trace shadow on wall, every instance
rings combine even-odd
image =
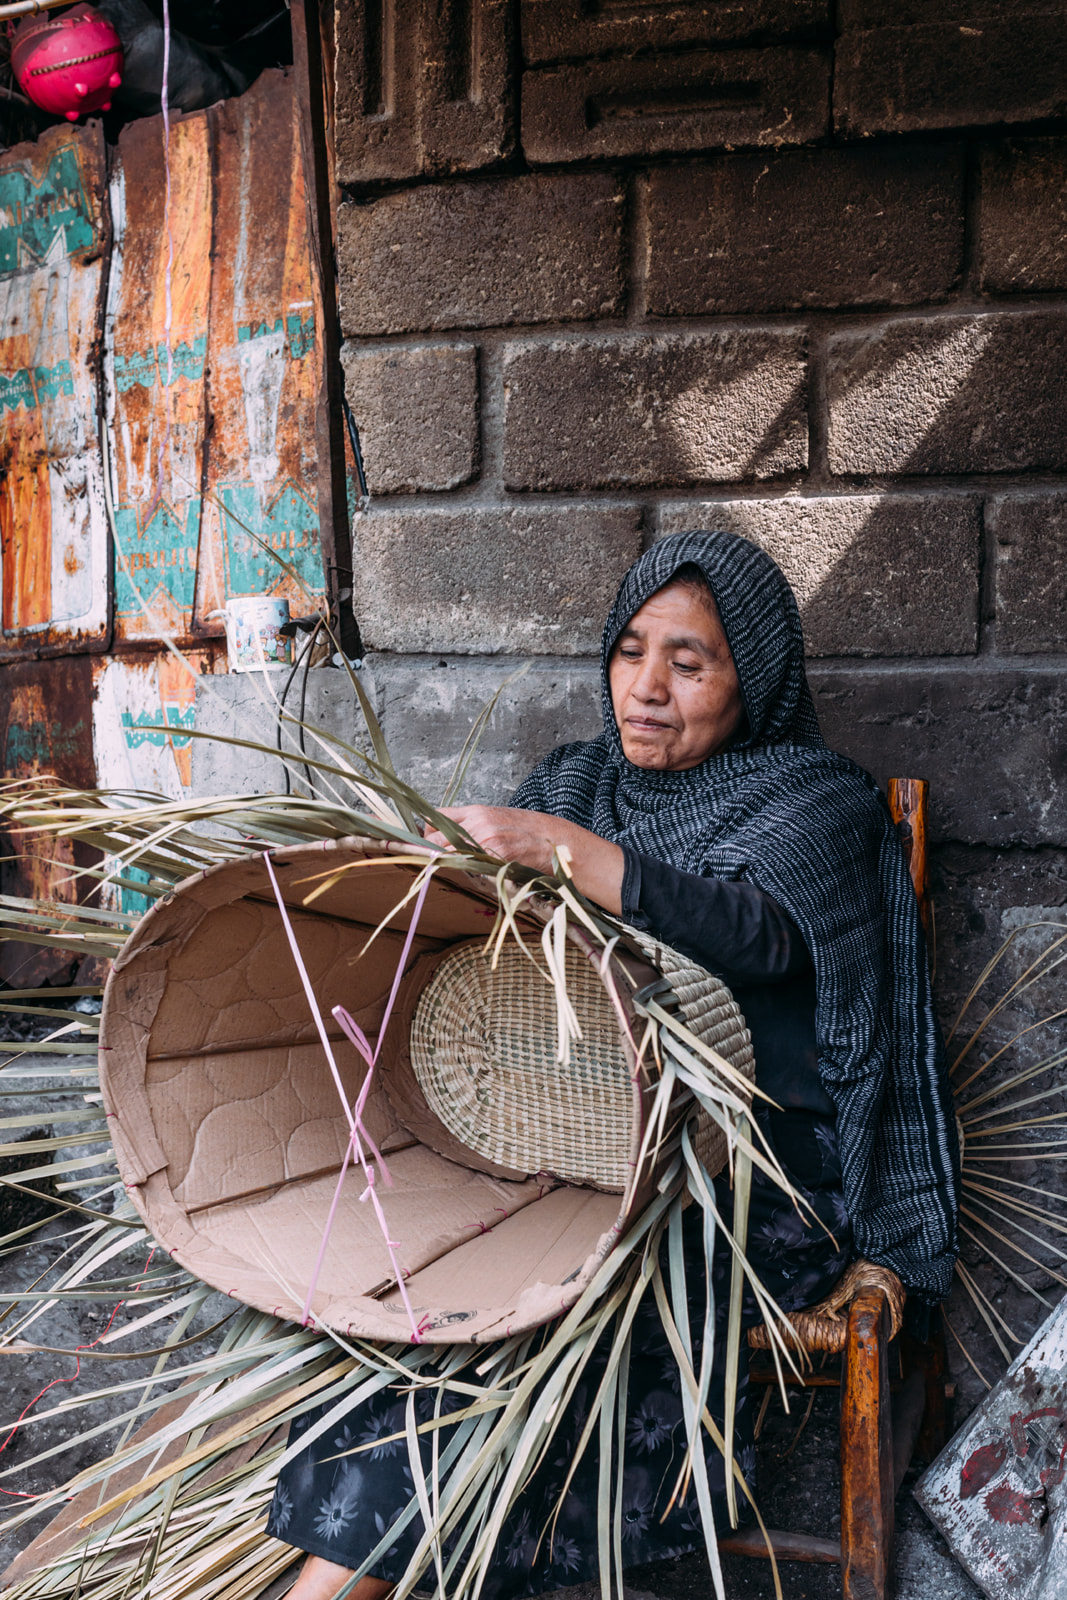
[[[766,500],[674,503],[662,511],[662,534],[703,525],[728,528],[758,542],[776,558],[794,586],[803,615],[813,686],[828,739],[884,780],[895,773],[929,776],[934,784],[934,833],[978,844],[1032,844],[1067,835],[1067,755],[1055,731],[1067,711],[1067,687],[1060,672],[1015,667],[1011,649],[1058,651],[1059,627],[1052,624],[1055,596],[1064,588],[1063,559],[1040,532],[1054,501],[1013,486],[995,508],[1005,538],[1019,541],[1012,578],[1022,610],[1015,622],[1002,620],[1001,656],[977,664],[984,492],[947,485],[914,486],[916,476],[1061,469],[1067,466],[1067,401],[1059,381],[1067,344],[1060,319],[1029,312],[906,320],[832,338],[829,351],[829,467],[834,474],[912,479],[908,489]],[[672,412],[675,446],[696,456],[686,415]],[[933,658],[925,672],[886,673],[885,657],[901,662]],[[852,659],[822,670],[820,657]],[[864,667],[856,657],[881,657],[880,667]]]
[[[732,361],[730,375],[706,374],[680,391],[669,403],[663,429],[665,445],[682,477],[697,481],[723,476],[723,442],[719,435],[724,419],[729,430],[740,435],[736,457],[730,464],[731,477],[761,479],[780,473],[783,464],[797,465],[807,431],[807,392],[805,376],[798,373],[783,381],[773,349],[762,358],[753,350],[746,361]]]
[[[1021,1132],[1026,1115],[1062,1114],[1062,969],[1038,987],[1021,979],[1067,919],[1067,753],[1061,733],[1067,713],[1067,672],[1032,656],[1062,654],[1062,602],[1067,587],[1067,508],[1063,494],[1040,488],[975,489],[943,480],[953,475],[1060,471],[1067,467],[1067,403],[1061,380],[1066,341],[1061,320],[1037,312],[904,320],[831,338],[828,355],[828,466],[837,477],[907,480],[907,488],[778,499],[675,504],[660,519],[664,534],[700,525],[726,527],[768,548],[795,587],[805,626],[811,681],[826,739],[884,781],[894,774],[930,779],[937,937],[937,996],[948,1026],[984,966],[1013,935],[1018,942],[986,984],[949,1057],[1012,981],[1022,984],[1014,1002],[992,1024],[957,1077],[961,1105],[976,1103],[968,1135],[972,1184],[962,1226],[962,1261],[995,1308],[1004,1347],[1014,1354],[1063,1292],[1058,1247],[1033,1209],[1010,1211],[1012,1199],[1064,1194],[1067,1177],[1054,1126]],[[967,1359],[950,1341],[950,1359],[958,1390],[957,1423],[985,1394],[980,1372],[995,1380],[1006,1364],[988,1329],[993,1325],[957,1281],[947,1312]],[[997,655],[977,658],[984,499],[996,527]],[[677,448],[687,449],[689,417],[675,409]],[[1008,1137],[983,1158],[982,1131]],[[970,1082],[981,1060],[991,1061],[990,1076]],[[1004,1096],[981,1101],[993,1082],[1004,1083]]]

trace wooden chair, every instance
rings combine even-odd
[[[790,1317],[809,1355],[838,1358],[839,1369],[821,1363],[799,1380],[806,1387],[841,1387],[841,1541],[769,1530],[776,1559],[841,1564],[845,1600],[883,1600],[893,1531],[894,1499],[917,1443],[925,1456],[934,1456],[944,1443],[946,1394],[943,1335],[921,1345],[901,1329],[905,1293],[894,1273],[866,1261],[856,1261],[826,1301]],[[926,784],[898,779],[889,784],[889,802],[901,830],[925,924],[929,911],[926,886]],[[98,1503],[99,1488],[84,1489],[33,1541],[3,1576],[7,1584],[72,1548],[80,1534],[79,1518]],[[766,1559],[767,1548],[758,1527],[720,1539],[720,1550]],[[752,1365],[751,1376],[758,1385],[776,1381],[770,1361]],[[751,1352],[767,1349],[765,1330],[756,1327],[748,1335]],[[273,1434],[238,1448],[251,1454],[276,1442]],[[165,1409],[141,1431],[150,1433],[174,1415]],[[279,1571],[289,1559],[282,1551],[275,1563]],[[117,1477],[110,1491],[127,1480]]]
[[[940,1327],[926,1343],[914,1339],[902,1328],[905,1298],[903,1287],[893,1271],[860,1259],[853,1263],[827,1300],[789,1318],[813,1365],[799,1381],[804,1387],[840,1385],[841,1529],[840,1541],[771,1530],[770,1539],[777,1559],[841,1564],[844,1600],[884,1600],[893,1535],[895,1498],[917,1445],[924,1457],[932,1458],[944,1445],[947,1395],[944,1337]],[[888,784],[889,805],[900,830],[928,939],[931,931],[926,838],[928,784],[923,780],[896,779]],[[745,1529],[720,1540],[721,1551],[766,1558],[767,1547],[760,1529]],[[750,1363],[750,1378],[757,1385],[777,1381],[770,1360]],[[770,1349],[765,1326],[750,1330],[749,1346],[752,1353]],[[837,1356],[837,1366],[825,1363],[828,1356]]]

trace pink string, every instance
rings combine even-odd
[[[389,1186],[392,1180],[380,1151],[362,1121],[362,1113],[367,1099],[373,1074],[404,973],[431,879],[428,872],[419,890],[374,1051],[364,1033],[341,1005],[333,1008],[332,1014],[367,1064],[367,1073],[354,1106],[350,1109],[314,990],[295,936],[285,901],[281,894],[269,852],[263,857],[292,953],[349,1127],[350,1134],[303,1308],[302,1321],[306,1326],[310,1320],[311,1304],[322,1267],[348,1167],[354,1156],[364,1175],[366,1187],[359,1201],[371,1201],[390,1259],[394,1277],[411,1327],[413,1342],[420,1343],[424,1323],[416,1320],[396,1253],[399,1243],[390,1239],[385,1217],[377,1192],[375,1167],[368,1161],[364,1148],[365,1141]]]

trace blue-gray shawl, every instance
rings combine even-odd
[[[787,910],[801,930],[814,960],[817,990],[816,1029],[822,1080],[835,1106],[846,1196],[858,1252],[895,1270],[910,1291],[932,1304],[948,1293],[956,1254],[958,1147],[941,1035],[934,1013],[924,940],[910,878],[886,803],[868,773],[825,746],[805,676],[801,624],[791,589],[775,563],[759,547],[729,533],[687,533],[659,541],[626,573],[605,628],[602,649],[603,733],[593,741],[559,747],[520,785],[510,804],[553,814],[691,873],[753,883]],[[615,642],[632,615],[686,563],[696,563],[712,587],[739,676],[748,721],[727,747],[694,769],[650,772],[626,761],[613,713],[606,668]]]

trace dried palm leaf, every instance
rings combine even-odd
[[[371,1345],[326,1327],[303,1327],[236,1306],[199,1333],[211,1292],[156,1251],[119,1184],[91,1069],[80,1062],[95,1050],[96,1018],[65,1017],[48,1042],[65,1061],[65,1093],[80,1092],[86,1109],[40,1145],[41,1163],[18,1175],[21,1185],[43,1175],[56,1180],[55,1212],[70,1225],[51,1266],[31,1290],[0,1309],[0,1348],[35,1349],[34,1327],[49,1306],[78,1299],[134,1312],[103,1336],[89,1358],[124,1356],[123,1339],[159,1326],[152,1371],[62,1400],[47,1416],[86,1419],[76,1437],[0,1471],[0,1485],[29,1466],[60,1463],[70,1445],[109,1436],[116,1420],[94,1421],[94,1406],[122,1402],[123,1440],[97,1463],[11,1513],[0,1526],[9,1531],[77,1496],[79,1533],[8,1590],[9,1600],[126,1600],[182,1594],[183,1600],[246,1600],[285,1567],[292,1552],[264,1536],[266,1511],[280,1467],[378,1390],[402,1380],[412,1393],[405,1439],[417,1488],[407,1516],[424,1529],[397,1593],[402,1600],[418,1585],[453,1600],[477,1600],[503,1520],[535,1470],[598,1343],[609,1351],[578,1449],[600,1451],[599,1519],[604,1593],[621,1575],[620,1498],[630,1331],[639,1305],[654,1299],[679,1369],[687,1436],[675,1494],[694,1482],[716,1594],[723,1593],[702,1441],[709,1434],[728,1462],[732,1510],[741,1476],[732,1462],[732,1388],[722,1435],[707,1411],[712,1339],[694,1367],[686,1307],[705,1293],[705,1335],[715,1326],[709,1290],[685,1282],[681,1237],[683,1203],[702,1207],[708,1267],[717,1236],[727,1231],[735,1257],[726,1336],[731,1362],[740,1350],[742,1290],[749,1282],[776,1333],[776,1358],[794,1364],[787,1326],[743,1259],[746,1200],[753,1164],[792,1193],[772,1154],[755,1136],[735,1073],[671,1012],[651,1001],[643,1009],[642,1054],[654,1064],[659,1083],[645,1141],[660,1165],[659,1192],[605,1261],[569,1312],[540,1339],[527,1334],[492,1346]],[[6,785],[0,811],[22,831],[84,842],[100,851],[105,865],[81,870],[96,903],[43,905],[0,899],[0,924],[12,936],[108,957],[122,949],[133,919],[107,901],[128,884],[152,903],[204,868],[281,845],[353,837],[411,848],[411,861],[427,865],[417,819],[428,821],[454,844],[448,866],[497,877],[501,911],[486,946],[489,959],[513,938],[555,988],[563,1051],[577,1026],[559,953],[569,918],[609,952],[621,936],[620,926],[575,891],[562,862],[555,878],[496,861],[395,774],[358,681],[375,755],[301,724],[319,752],[298,756],[315,784],[311,793],[165,801],[141,795],[78,791],[49,780]],[[699,1107],[726,1133],[736,1200],[732,1236],[715,1209],[714,1191],[694,1152],[689,1126]],[[532,891],[557,903],[540,950],[524,943],[516,913]],[[291,1448],[280,1430],[314,1401],[327,1408]],[[424,1387],[436,1396],[434,1419],[416,1424],[413,1394]],[[37,1414],[11,1420],[32,1447]],[[393,1526],[364,1565],[370,1569],[400,1531]],[[233,742],[274,755],[276,748],[247,738]],[[460,774],[475,753],[477,736],[461,756]],[[324,883],[310,881],[305,894],[312,903]]]
[[[986,1279],[992,1274],[1013,1284],[1026,1302],[1033,1302],[1035,1319],[1046,1314],[1051,1305],[1042,1288],[1067,1284],[1067,1183],[1058,1189],[1030,1182],[1035,1163],[1055,1162],[1067,1175],[1067,1103],[1062,1068],[1067,1058],[1061,1026],[1067,1007],[1047,1000],[1048,986],[1060,984],[1067,955],[1067,920],[1036,915],[1033,921],[1013,930],[986,964],[966,996],[948,1039],[964,1038],[951,1063],[962,1156],[961,1232],[970,1261],[958,1267],[957,1282],[1001,1357],[1008,1362],[1034,1331],[1028,1319],[1017,1329],[1004,1316]],[[987,1387],[992,1385],[958,1327],[948,1325],[964,1356]],[[1048,1137],[1062,1126],[1063,1138]],[[1038,1000],[1040,1015],[1028,1014]]]

